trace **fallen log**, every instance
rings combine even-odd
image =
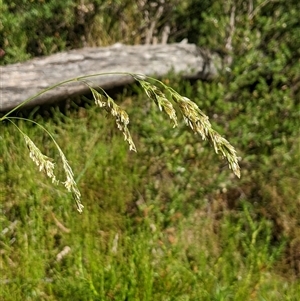
[[[180,44],[148,45],[140,45],[130,46],[118,44],[109,47],[93,48],[85,48],[59,53],[46,57],[36,58],[23,63],[19,63],[0,67],[0,85],[1,89],[0,94],[0,112],[6,112],[15,107],[28,98],[49,87],[55,84],[71,78],[97,73],[114,72],[127,72],[139,74],[143,74],[160,78],[172,72],[188,79],[208,79],[217,76],[217,65],[219,61],[219,57],[201,49],[193,44]],[[43,94],[26,104],[26,107],[47,104],[51,104],[76,95],[82,95],[88,92],[87,86],[78,82],[58,87]],[[134,80],[129,75],[115,75],[111,74],[91,78],[90,81],[93,82],[95,87],[100,86],[105,89],[122,86],[133,82]]]

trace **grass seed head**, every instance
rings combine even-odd
[[[240,177],[240,168],[238,163],[238,159],[234,147],[224,138],[217,132],[213,130],[210,122],[208,117],[200,110],[196,103],[187,98],[182,96],[170,88],[170,92],[173,100],[177,103],[185,121],[187,125],[191,128],[193,132],[200,134],[203,140],[209,140],[213,145],[214,149],[217,154],[221,153],[223,157],[227,159],[230,168],[239,179]]]
[[[64,154],[61,149],[59,149],[59,153],[62,161],[63,163],[63,168],[65,172],[66,176],[66,181],[63,182],[63,184],[68,191],[71,192],[75,201],[77,206],[77,209],[81,214],[84,207],[81,202],[81,194],[74,179],[74,175],[72,170]]]
[[[39,171],[44,172],[52,181],[52,183],[58,184],[59,182],[56,178],[54,174],[54,164],[55,163],[51,162],[50,158],[44,155],[34,143],[27,135],[23,133],[23,136],[25,140],[25,142],[29,150],[29,155],[33,162],[39,167]]]
[[[164,111],[169,117],[172,121],[173,123],[173,127],[177,127],[177,117],[176,112],[172,104],[167,98],[165,94],[156,86],[144,80],[142,80],[138,79],[138,81],[142,87],[148,97],[155,102],[155,104],[159,107],[160,111]]]
[[[128,143],[129,147],[130,150],[136,152],[136,147],[134,143],[129,130],[127,126],[129,123],[129,117],[126,111],[116,104],[112,98],[107,95],[105,96],[101,95],[99,92],[94,89],[90,88],[92,92],[96,105],[97,105],[102,108],[104,107],[108,113],[110,113],[115,119],[117,126],[118,129],[122,132],[124,136],[124,140]]]

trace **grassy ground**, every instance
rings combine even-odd
[[[169,121],[142,97],[124,96],[122,105],[131,112],[132,132],[139,153],[129,153],[121,135],[99,109],[82,107],[64,115],[57,110],[52,112],[52,118],[33,117],[52,132],[64,151],[76,175],[85,207],[83,214],[77,213],[72,197],[61,188],[55,186],[39,172],[30,159],[23,139],[10,124],[1,124],[0,165],[1,200],[0,217],[0,300],[224,300],[300,300],[299,280],[290,273],[283,273],[282,264],[288,240],[282,235],[274,236],[276,223],[265,215],[259,215],[253,197],[246,192],[234,197],[233,193],[240,182],[231,173],[224,162],[220,161],[210,146],[187,131],[185,125],[173,130]],[[40,129],[20,121],[19,125],[45,153],[59,160],[52,143]],[[230,196],[235,202],[234,207],[226,197]]]

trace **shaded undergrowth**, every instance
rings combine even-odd
[[[63,115],[58,110],[47,120],[35,116],[36,121],[41,121],[61,145],[77,177],[85,208],[83,215],[77,214],[71,197],[38,172],[30,160],[25,144],[9,124],[5,124],[1,133],[1,230],[1,260],[0,264],[1,284],[0,294],[3,300],[59,300],[63,299],[84,300],[295,300],[299,298],[297,274],[297,253],[289,246],[296,245],[297,221],[297,191],[294,186],[297,151],[281,163],[282,173],[272,166],[281,152],[285,153],[284,144],[277,148],[264,165],[254,165],[255,160],[245,156],[250,151],[241,144],[239,151],[245,158],[241,163],[244,170],[240,181],[228,171],[226,164],[217,160],[208,143],[199,140],[186,129],[182,121],[177,129],[171,129],[169,120],[157,112],[157,108],[142,96],[123,95],[120,105],[132,114],[131,134],[138,150],[137,154],[128,152],[127,147],[114,125],[99,108],[81,107]],[[19,121],[18,125],[27,134],[34,138],[37,145],[43,149],[46,155],[55,158],[55,152],[50,140],[38,127]],[[187,85],[183,89],[186,96],[195,95],[194,87]],[[222,121],[215,115],[211,123]],[[237,141],[248,138],[240,135]]]

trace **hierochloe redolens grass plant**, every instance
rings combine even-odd
[[[26,104],[40,95],[59,86],[72,82],[78,81],[87,85],[91,91],[96,105],[104,109],[115,119],[118,129],[123,133],[125,141],[129,144],[129,150],[136,151],[136,147],[128,128],[129,120],[129,116],[101,87],[97,87],[87,79],[92,77],[111,74],[128,75],[132,76],[140,85],[150,100],[155,102],[159,109],[167,114],[175,128],[178,124],[176,111],[173,105],[177,106],[182,115],[185,122],[192,130],[195,134],[199,134],[203,140],[209,140],[212,144],[216,153],[219,154],[228,161],[229,167],[237,177],[240,177],[240,169],[236,152],[233,146],[217,132],[213,130],[208,118],[193,101],[179,94],[175,90],[158,80],[144,75],[127,73],[119,73],[103,73],[84,76],[67,80],[52,86],[27,99],[2,117],[1,121],[7,120],[15,126],[23,137],[28,148],[30,157],[38,167],[39,171],[43,172],[51,179],[53,184],[62,184],[72,194],[77,206],[77,210],[81,213],[84,207],[81,202],[81,194],[75,181],[73,172],[62,150],[52,135],[46,128],[32,120],[24,118],[9,116],[13,112]],[[17,125],[13,120],[19,119],[36,124],[38,126],[49,135],[57,149],[62,162],[63,169],[65,173],[65,181],[58,180],[54,172],[55,166],[52,159],[43,154],[42,152],[34,143]]]

